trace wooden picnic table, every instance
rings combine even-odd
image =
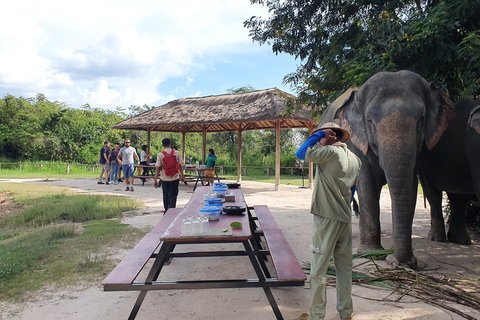
[[[189,166],[184,166],[185,185],[189,182],[195,182],[194,188],[193,191],[195,191],[199,182],[200,182],[202,186],[204,186],[206,182],[217,180],[219,182],[226,179],[225,177],[219,177],[216,168],[200,168]],[[213,171],[214,172],[213,176],[207,176],[206,174],[207,172],[211,172]],[[195,173],[193,174],[187,174],[186,171],[192,171]]]
[[[247,207],[241,189],[231,189],[235,195],[235,202],[226,203],[237,206],[245,206],[246,210],[245,214],[239,215],[231,215],[221,214],[219,220],[209,222],[209,228],[216,230],[230,227],[230,223],[234,221],[242,223],[243,228],[230,230],[226,233],[214,233],[187,235],[182,234],[182,219],[189,216],[196,216],[203,205],[203,196],[207,191],[211,191],[213,187],[199,187],[185,207],[169,209],[154,229],[143,238],[140,242],[130,253],[107,277],[102,283],[105,291],[141,291],[130,314],[129,319],[135,318],[148,291],[153,290],[205,289],[224,288],[262,288],[277,319],[284,319],[281,313],[270,287],[303,286],[306,279],[305,275],[293,252],[272,215],[266,206]],[[165,280],[159,280],[159,276],[163,268],[176,265],[174,259],[169,266],[165,264],[173,258],[220,257],[226,256],[247,256],[250,263],[257,277],[253,279],[196,279],[203,274],[196,269],[192,270],[196,280],[183,280],[179,279]],[[243,245],[244,250],[227,250],[228,246],[224,246],[216,251],[201,245],[199,251],[175,252],[176,247],[185,244],[219,244],[239,243]],[[155,259],[145,279],[136,279],[150,259]],[[275,274],[272,274],[266,264],[267,256],[271,259]]]
[[[152,165],[138,165],[134,166],[137,168],[141,168],[142,170],[142,174],[140,175],[134,175],[134,178],[138,178],[142,180],[142,187],[147,180],[148,179],[153,179],[154,177],[156,168],[154,164]]]

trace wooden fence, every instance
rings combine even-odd
[[[96,167],[101,167],[101,165],[99,164],[92,165],[88,164],[79,164],[57,163],[4,163],[0,162],[0,170],[2,169],[2,165],[9,165],[18,166],[18,170],[22,170],[22,165],[38,165],[40,171],[44,166],[53,165],[59,166],[64,165],[65,167],[66,173],[70,173],[70,166],[78,166],[91,167],[93,173]],[[266,170],[267,175],[274,175],[275,167],[263,166],[242,166],[243,175],[247,176],[249,169],[261,169]],[[281,169],[288,169],[291,175],[303,175],[301,174],[308,175],[308,166],[302,167],[281,167]],[[218,173],[221,175],[224,175],[225,169],[230,168],[236,169],[238,166],[217,166]]]

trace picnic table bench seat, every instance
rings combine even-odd
[[[256,214],[256,217],[260,224],[262,230],[257,230],[265,239],[268,249],[263,252],[270,256],[279,282],[298,282],[303,284],[306,279],[306,276],[296,257],[286,239],[283,233],[267,206],[263,205],[252,206]]]
[[[102,282],[105,291],[115,291],[122,290],[122,286],[129,287],[134,282],[136,278],[150,258],[155,257],[155,251],[160,244],[160,237],[165,231],[177,215],[183,208],[170,208],[165,214],[153,230],[146,234],[132,250],[112,271]]]

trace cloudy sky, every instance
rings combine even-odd
[[[263,89],[275,87],[291,93],[290,87],[282,85],[283,76],[296,70],[297,61],[290,55],[274,55],[270,46],[253,43],[242,23],[254,15],[265,17],[269,14],[266,9],[257,5],[251,5],[249,0],[85,0],[81,1],[49,0],[2,0],[2,17],[0,21],[0,94],[2,99],[6,94],[26,97],[35,97],[37,93],[44,93],[50,101],[59,101],[73,107],[79,107],[85,104],[105,109],[126,108],[132,105],[144,105],[157,106],[178,98],[224,94],[227,89],[250,85],[256,89]]]

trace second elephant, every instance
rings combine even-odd
[[[463,100],[455,103],[455,117],[451,119],[447,128],[436,146],[430,150],[426,148],[421,152],[418,163],[418,171],[424,192],[431,206],[431,228],[429,234],[429,239],[437,241],[446,241],[445,229],[442,208],[442,191],[446,192],[449,198],[451,211],[447,236],[450,241],[463,244],[470,244],[471,240],[466,228],[465,208],[469,200],[475,199],[480,200],[480,100]]]

